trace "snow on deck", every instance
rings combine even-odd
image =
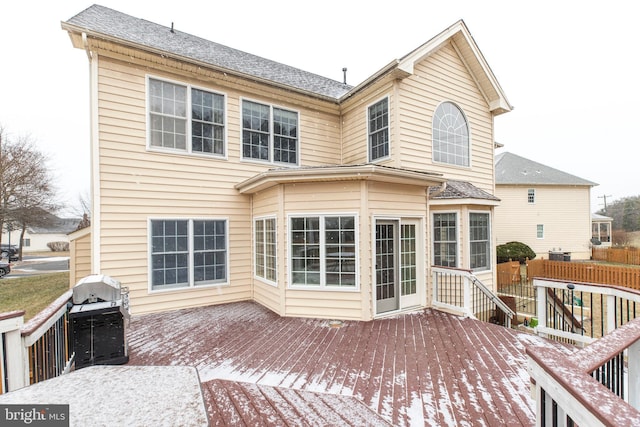
[[[535,403],[531,397],[525,345],[552,345],[567,353],[567,349],[537,337],[498,326],[429,309],[419,312],[366,322],[344,321],[342,327],[333,327],[325,320],[281,317],[255,303],[236,303],[133,317],[128,333],[130,365],[162,365],[191,366],[198,369],[210,425],[343,425],[526,426],[535,425]]]
[[[8,393],[0,395],[0,404],[40,405],[61,404],[69,404],[69,425],[81,427],[120,426],[173,426],[196,427],[208,425],[208,416],[205,408],[197,371],[192,367],[138,366],[94,366],[85,368]]]

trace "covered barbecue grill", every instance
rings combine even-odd
[[[75,357],[75,365],[76,369],[94,365],[123,364],[128,362],[128,353],[125,330],[129,319],[128,295],[127,288],[121,287],[120,282],[106,275],[91,275],[80,280],[72,289],[72,298],[73,306],[69,313]]]

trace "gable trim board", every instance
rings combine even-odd
[[[493,194],[493,117],[512,109],[462,20],[408,55],[390,63],[361,84],[354,87],[205,40],[99,6],[92,6],[61,25],[68,31],[74,47],[85,49],[91,64],[93,218],[91,236],[93,273],[110,274],[128,285],[134,314],[253,299],[281,315],[369,320],[381,314],[376,307],[376,233],[386,227],[388,231],[413,230],[424,263],[418,266],[423,282],[418,306],[429,306],[429,258],[432,254],[430,206],[444,205],[460,214],[460,267],[469,261],[468,213],[471,209],[491,214],[499,201]],[[160,151],[147,147],[149,127],[148,76],[225,94],[225,158]],[[151,291],[151,241],[150,220],[177,219],[191,221],[225,218],[227,269],[226,283]],[[353,289],[307,289],[291,286],[292,215],[312,217],[313,221],[324,216],[354,218],[356,229],[345,233],[356,233],[358,286]],[[296,154],[300,163],[289,167],[245,157],[242,150],[242,99],[249,99],[298,111]],[[469,127],[469,166],[459,167],[432,160],[431,114],[444,100],[458,104]],[[277,265],[277,283],[266,283],[255,275],[255,218],[268,218],[276,219],[275,241]],[[389,156],[367,164],[367,105],[384,96],[388,99],[388,132]],[[441,188],[446,181],[455,192],[443,191],[440,198],[428,194],[429,188]],[[495,272],[488,270],[477,274],[491,287]],[[320,257],[310,256],[297,258],[309,263]],[[396,311],[407,308],[401,302]]]

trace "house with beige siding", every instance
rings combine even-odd
[[[597,184],[509,152],[504,152],[497,155],[495,160],[496,188],[495,194],[501,201],[499,206],[495,210],[495,234],[498,245],[513,241],[518,241],[526,244],[536,252],[538,258],[589,259],[591,255],[592,221],[591,206],[591,188]]]
[[[133,314],[252,300],[281,315],[365,320],[432,305],[430,273],[433,265],[469,270],[490,289],[495,282],[495,228],[494,117],[512,108],[464,22],[459,21],[354,87],[94,4],[62,24],[74,45],[89,57],[91,90],[92,218],[90,234],[79,232],[74,265],[83,266],[89,252],[91,274],[108,274],[127,286]]]

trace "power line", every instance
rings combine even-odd
[[[598,196],[598,198],[602,198],[604,201],[604,210],[606,213],[607,209],[607,197],[611,198],[613,196],[609,195],[605,195],[601,196]]]

